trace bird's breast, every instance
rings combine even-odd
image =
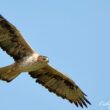
[[[30,55],[32,56],[27,56],[21,61],[19,65],[19,69],[23,72],[29,72],[37,70],[43,67],[45,64],[37,62],[37,59],[38,55]]]

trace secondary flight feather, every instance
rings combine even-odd
[[[48,64],[49,59],[47,58],[49,57],[39,55],[37,52],[35,52],[23,37],[19,31],[17,30],[15,26],[10,23],[1,15],[0,16],[0,47],[9,55],[15,60],[15,63],[5,67],[1,68],[0,69],[0,79],[8,82],[12,81],[15,78],[21,73],[24,72],[28,72],[32,78],[35,78],[37,83],[41,84],[51,92],[55,93],[56,95],[68,100],[69,101],[72,103],[74,103],[78,108],[79,104],[82,108],[83,106],[87,107],[87,103],[90,104],[91,104],[86,98],[86,96],[82,90],[76,85],[74,81],[64,74],[60,72]]]

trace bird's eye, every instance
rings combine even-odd
[[[48,57],[44,56],[39,56],[37,60],[39,62],[45,62],[46,61],[47,62],[48,61]]]
[[[43,58],[43,60],[46,60],[46,58]]]
[[[42,57],[43,60],[47,60],[47,57],[43,56]]]

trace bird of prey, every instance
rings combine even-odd
[[[16,27],[9,22],[1,15],[0,16],[0,47],[8,54],[14,59],[15,63],[5,67],[1,68],[0,69],[0,80],[3,80],[9,82],[13,80],[15,78],[21,73],[24,72],[28,72],[31,77],[36,79],[36,82],[40,84],[46,88],[51,92],[55,93],[56,95],[68,100],[69,102],[74,103],[77,107],[79,106],[83,107],[83,106],[87,107],[87,103],[90,104],[91,104],[86,98],[86,94],[76,85],[74,81],[64,74],[60,72],[48,64],[49,60],[48,57],[39,55],[38,53],[34,51],[23,37],[20,32],[16,29]]]

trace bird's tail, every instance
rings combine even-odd
[[[18,76],[21,72],[15,71],[13,70],[13,66],[11,65],[9,66],[5,66],[7,67],[0,68],[0,80],[3,80],[9,82],[11,81]]]

